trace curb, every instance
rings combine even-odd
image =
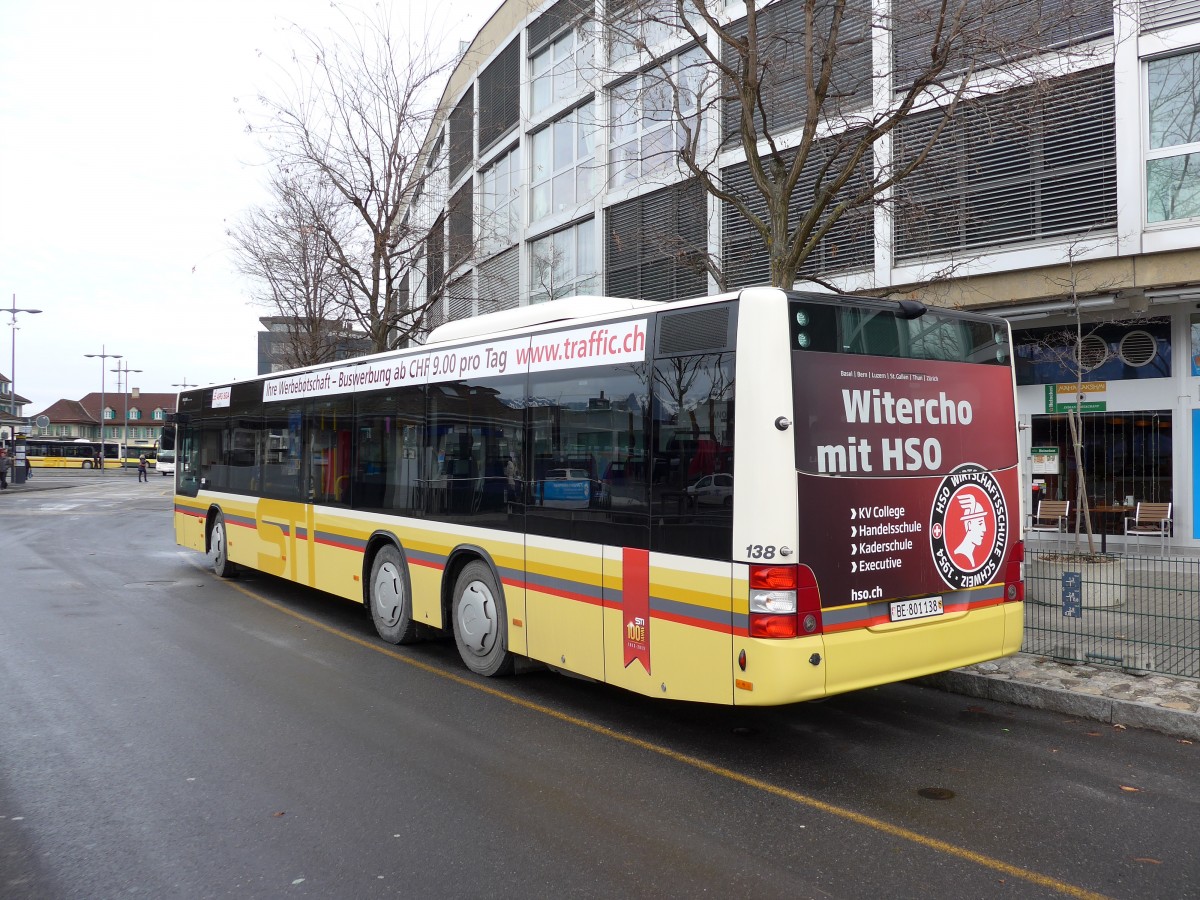
[[[949,692],[1037,709],[1043,709],[1111,724],[1153,730],[1170,736],[1200,741],[1200,716],[1187,712],[1168,709],[1148,704],[1078,693],[1010,680],[1003,680],[961,671],[952,671],[917,679],[917,683]]]

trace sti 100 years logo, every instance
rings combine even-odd
[[[932,553],[939,575],[946,584],[955,589],[969,588],[991,583],[1002,565],[1009,527],[1006,502],[1000,485],[988,469],[974,463],[964,463],[953,470],[943,479],[937,490],[931,514],[929,533]]]

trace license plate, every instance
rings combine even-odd
[[[941,596],[936,596],[917,599],[897,601],[889,603],[890,621],[899,621],[939,616],[943,614],[943,602]]]

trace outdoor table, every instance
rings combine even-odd
[[[1117,505],[1097,505],[1089,508],[1093,518],[1093,530],[1100,532],[1102,553],[1107,553],[1107,537],[1110,528],[1113,524],[1114,519],[1119,523],[1120,519],[1134,510],[1133,506]]]

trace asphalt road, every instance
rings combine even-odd
[[[211,575],[202,556],[173,545],[168,484],[95,473],[59,490],[0,495],[0,898],[217,897],[692,897],[696,896],[894,898],[1073,897],[1200,897],[1200,745],[903,684],[777,710],[733,710],[655,701],[537,670],[499,681],[475,678],[460,665],[452,641],[397,648],[378,641],[362,608],[259,575],[224,582]]]

